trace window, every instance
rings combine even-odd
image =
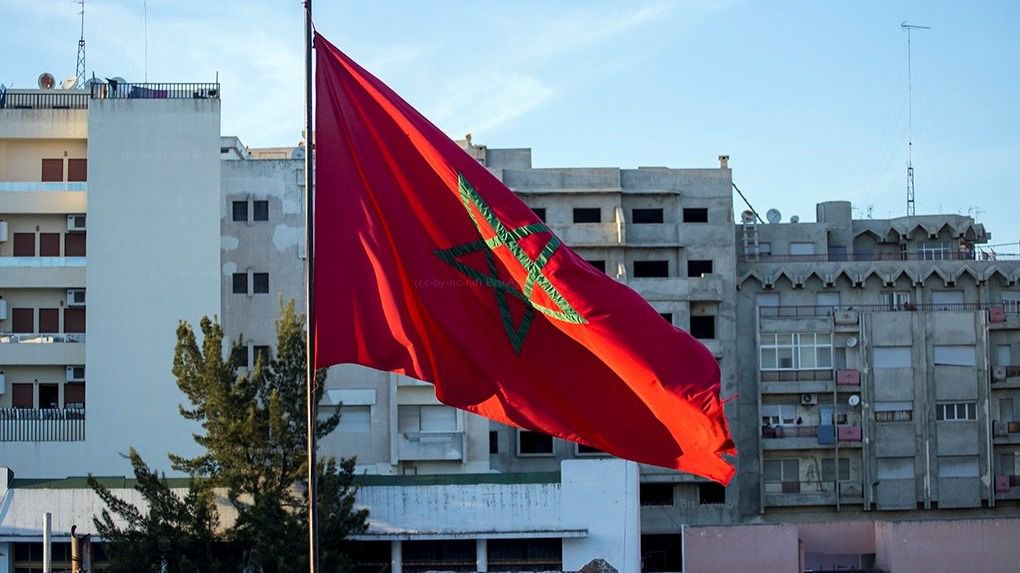
[[[757,255],[763,255],[768,256],[772,254],[772,247],[771,242],[759,242],[757,249]],[[748,254],[754,254],[753,252]]]
[[[233,273],[232,280],[232,292],[235,294],[247,294],[248,277],[247,273]]]
[[[701,339],[715,339],[715,316],[707,315],[709,316],[690,316],[690,333],[694,338]]]
[[[553,454],[553,437],[541,433],[525,430],[518,430],[518,456],[545,456]]]
[[[64,236],[64,256],[69,257],[82,257],[86,256],[86,233],[82,232],[76,232],[74,233],[66,233]]]
[[[426,405],[420,406],[398,405],[398,431],[402,433],[415,433],[419,432],[426,433],[433,432],[437,433],[454,432],[458,430],[457,412],[454,408],[441,405]]]
[[[795,404],[763,404],[761,408],[761,417],[763,426],[772,426],[795,425],[797,417]]]
[[[1003,291],[1001,294],[1001,300],[1006,312],[1012,314],[1020,314],[1020,292]]]
[[[690,277],[700,278],[704,275],[713,273],[713,260],[689,260],[687,264],[687,276]]]
[[[39,255],[45,257],[60,257],[60,233],[41,233],[39,237]]]
[[[59,333],[60,331],[60,311],[56,308],[41,308],[39,311],[39,332],[48,334]]]
[[[921,260],[942,260],[950,257],[950,243],[942,241],[940,242],[921,242],[918,244],[917,251]]]
[[[937,306],[939,310],[951,310],[964,303],[964,294],[962,290],[943,290],[932,292],[932,304]]]
[[[876,402],[874,405],[874,416],[876,422],[899,422],[912,420],[912,402],[907,401],[903,402]]]
[[[764,481],[773,483],[782,482],[799,482],[799,459],[766,459],[764,462]]]
[[[581,444],[575,444],[575,454],[579,456],[601,456],[608,455],[603,451],[593,447]]]
[[[232,357],[236,362],[237,366],[241,368],[246,368],[249,366],[248,351],[248,346],[236,346],[232,348]]]
[[[840,292],[820,292],[816,294],[816,306],[821,307],[838,307],[840,304]]]
[[[667,322],[671,324],[673,324],[673,317],[672,313],[659,313],[662,318]]]
[[[532,208],[532,210],[537,217],[543,222],[546,222],[546,208]]]
[[[247,222],[248,218],[248,203],[246,199],[242,201],[232,201],[232,220],[236,222]]]
[[[849,458],[838,458],[838,477],[835,471],[835,460],[831,458],[823,458],[821,461],[821,479],[824,481],[846,481],[850,479],[850,462]]]
[[[83,182],[87,181],[87,159],[82,159],[68,159],[68,176],[67,180],[70,182]]]
[[[540,539],[491,539],[487,540],[488,571],[495,572],[524,571],[563,571],[562,548],[563,544],[560,539]],[[456,571],[475,570],[475,559],[470,554],[468,558],[472,560]],[[390,570],[387,566],[381,570]]]
[[[786,370],[831,369],[833,363],[832,338],[830,333],[774,333],[776,334],[761,334],[761,346],[760,350],[761,370]]]
[[[64,404],[65,408],[84,408],[85,404],[85,384],[80,382],[69,383],[64,384]]]
[[[1003,367],[1012,365],[1011,350],[1011,346],[1008,344],[1001,344],[997,346],[997,365]]]
[[[756,295],[756,303],[757,307],[776,307],[780,306],[780,293],[760,293]]]
[[[790,242],[790,255],[799,256],[808,256],[816,254],[815,244],[808,242]]]
[[[976,402],[959,402],[955,403],[944,403],[936,404],[936,421],[971,421],[976,420]]]
[[[698,483],[699,497],[699,504],[706,505],[725,504],[725,487],[717,483]]]
[[[649,260],[647,261],[634,261],[633,266],[634,271],[633,274],[635,278],[661,278],[669,276],[669,266],[668,261],[662,260]]]
[[[934,348],[934,359],[936,365],[976,366],[976,355],[974,346],[950,346],[936,345]]]
[[[489,431],[489,454],[499,454],[499,448],[498,431]]]
[[[35,233],[13,233],[13,256],[18,257],[31,257],[35,256]]]
[[[12,308],[12,318],[11,333],[35,333],[35,310],[32,308]]]
[[[253,273],[253,293],[258,294],[265,294],[269,292],[269,273]]]
[[[12,395],[12,407],[17,408],[31,409],[34,408],[34,385],[31,383],[15,383],[11,385]]]
[[[601,208],[573,208],[573,223],[601,223]]]
[[[655,224],[664,222],[664,211],[660,208],[636,208],[632,210],[632,222],[636,224]]]
[[[62,158],[56,159],[42,159],[41,166],[41,182],[64,182],[63,171],[63,166],[64,162]]]
[[[60,407],[59,400],[59,388],[57,384],[39,384],[39,408],[44,409],[56,409]]]
[[[887,306],[892,310],[904,308],[911,303],[911,293],[908,291],[891,291],[882,293],[882,303]]]
[[[604,273],[606,269],[606,260],[588,260],[586,261],[596,269]]]
[[[708,223],[708,208],[683,208],[683,223]]]
[[[911,368],[911,346],[903,346],[901,347],[878,347],[874,348],[873,363],[874,368],[878,369],[891,368]]]
[[[268,365],[271,359],[271,347],[267,345],[253,345],[253,364],[257,363],[261,360],[263,366]]]
[[[977,456],[949,456],[938,458],[938,478],[975,478],[980,477],[980,474]]]
[[[639,487],[640,505],[645,506],[670,506],[674,505],[674,485],[671,483],[641,483]]]
[[[640,539],[640,551],[641,573],[654,573],[675,572],[683,570],[683,558],[682,554],[683,538],[681,534],[641,534]]]
[[[255,200],[253,203],[253,221],[269,221],[269,200]]]
[[[64,333],[73,333],[78,334],[86,332],[86,308],[64,308]]]
[[[341,405],[340,410],[341,416],[339,424],[336,428],[340,431],[351,432],[369,432],[371,429],[371,405]]]
[[[903,479],[910,479],[915,477],[914,458],[881,458],[877,460],[877,478],[880,480]]]

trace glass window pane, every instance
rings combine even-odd
[[[800,368],[805,369],[811,369],[816,368],[815,351],[814,347],[809,347],[803,348],[800,349]]]
[[[761,369],[777,369],[777,358],[775,349],[771,349],[763,348],[761,352]]]
[[[776,336],[777,344],[787,346],[791,346],[793,343],[793,334],[777,334]]]
[[[832,368],[832,360],[831,347],[821,347],[817,349],[817,360],[816,362],[817,368]]]
[[[792,348],[780,348],[777,350],[778,354],[778,368],[783,369],[793,369],[795,366],[794,361],[794,357]]]

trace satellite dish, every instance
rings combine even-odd
[[[755,215],[753,211],[749,210],[744,210],[741,214],[741,219],[743,223],[752,223],[755,219]]]
[[[41,89],[52,89],[56,82],[55,78],[51,73],[45,72],[40,74],[38,78],[38,87]]]
[[[795,223],[793,224],[799,223],[799,216],[795,215],[790,217],[790,223]]]
[[[66,90],[74,88],[77,82],[76,76],[72,76],[67,78],[63,81],[61,85],[62,89]]]
[[[766,218],[769,223],[775,224],[780,222],[782,217],[781,213],[778,209],[772,208],[767,211]]]
[[[110,80],[118,83],[119,84],[127,84],[127,80],[122,77],[116,76],[112,78],[109,78]]]
[[[852,336],[846,340],[846,347],[851,348],[853,348],[857,346],[858,342],[857,338]]]
[[[857,395],[851,395],[848,400],[848,404],[852,407],[858,406],[859,405],[861,401],[859,396]]]

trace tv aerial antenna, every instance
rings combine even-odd
[[[903,20],[900,27],[907,32],[908,72],[908,151],[907,174],[907,215],[912,216],[916,215],[915,208],[914,171],[912,165],[912,85],[911,52],[911,34],[912,30],[931,30],[930,26],[912,25]]]
[[[80,8],[79,14],[81,21],[81,33],[78,45],[76,73],[74,89],[84,89],[85,85],[85,76],[86,72],[85,57],[84,19],[85,17],[85,0],[79,0]]]

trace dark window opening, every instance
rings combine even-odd
[[[35,256],[35,233],[13,233],[13,256],[18,257],[31,257]]]
[[[664,222],[664,211],[660,208],[636,208],[632,210],[632,222],[636,224],[656,224]]]
[[[652,260],[650,261],[634,261],[633,266],[634,270],[633,275],[636,278],[660,278],[669,276],[669,265],[668,261],[660,260]]]
[[[233,273],[232,280],[232,290],[233,294],[247,294],[247,273]]]
[[[601,223],[601,208],[573,208],[573,223]]]
[[[69,383],[64,384],[64,403],[66,408],[83,407],[85,406],[85,384],[80,382]]]
[[[69,257],[82,257],[86,256],[86,233],[82,232],[76,232],[74,233],[66,233],[64,236],[64,256]]]
[[[690,333],[694,338],[701,339],[715,339],[715,317],[711,315],[707,316],[691,316],[690,321],[691,326]]]
[[[532,210],[537,217],[543,222],[547,221],[546,220],[546,208],[532,208]]]
[[[60,311],[56,308],[41,308],[39,311],[39,333],[52,334],[60,332]]]
[[[671,324],[673,324],[673,317],[672,313],[659,313],[662,318],[667,322]]]
[[[520,430],[518,434],[519,444],[519,453],[522,455],[549,455],[553,454],[553,441],[552,437],[538,432],[524,430]]]
[[[39,384],[39,408],[44,409],[55,409],[59,408],[59,388],[57,384]]]
[[[605,273],[606,269],[606,260],[586,260],[589,264],[601,272]]]
[[[64,308],[64,333],[78,334],[86,332],[86,308]]]
[[[269,292],[269,273],[253,273],[253,292],[256,294],[265,294]]]
[[[40,244],[39,245],[40,256],[47,257],[60,257],[60,233],[41,233],[39,239]]]
[[[640,504],[643,506],[670,506],[674,505],[674,485],[671,483],[640,483]]]
[[[26,334],[35,332],[35,310],[32,308],[13,308],[11,312],[12,316],[11,332]]]
[[[248,201],[232,201],[232,220],[236,222],[247,222],[248,216]]]
[[[701,277],[706,274],[711,274],[713,271],[713,260],[689,260],[687,264],[687,277]]]
[[[391,541],[364,541],[358,542],[345,540],[345,553],[351,560],[351,573],[391,573]]]
[[[577,455],[598,455],[605,454],[605,452],[599,449],[589,446],[582,444],[577,444]]]
[[[492,539],[487,541],[488,571],[493,573],[502,572],[531,571],[562,571],[562,541],[558,539]]]
[[[704,505],[707,504],[725,504],[725,487],[716,483],[699,483],[699,503]]]
[[[256,363],[261,362],[263,366],[267,366],[271,358],[271,347],[267,345],[255,345],[253,348],[253,362]]]
[[[41,168],[41,182],[63,182],[63,166],[64,162],[62,158],[60,159],[42,159]]]
[[[708,208],[685,208],[683,211],[683,223],[708,223]]]
[[[499,452],[498,431],[489,431],[489,454],[498,454]]]
[[[87,181],[87,159],[68,159],[68,182],[83,182]]]
[[[232,348],[231,357],[239,368],[246,368],[249,366],[247,346],[237,345]]]
[[[34,386],[30,383],[15,383],[11,385],[12,397],[12,407],[17,408],[31,409],[34,408]]]
[[[257,200],[253,202],[253,221],[269,221],[269,204],[268,200]]]
[[[660,573],[678,571],[682,571],[682,536],[678,534],[647,534],[641,536],[641,573]]]
[[[430,541],[404,541],[402,545],[403,569],[404,573],[423,573],[427,571],[476,571],[476,544],[474,540],[432,540]]]

